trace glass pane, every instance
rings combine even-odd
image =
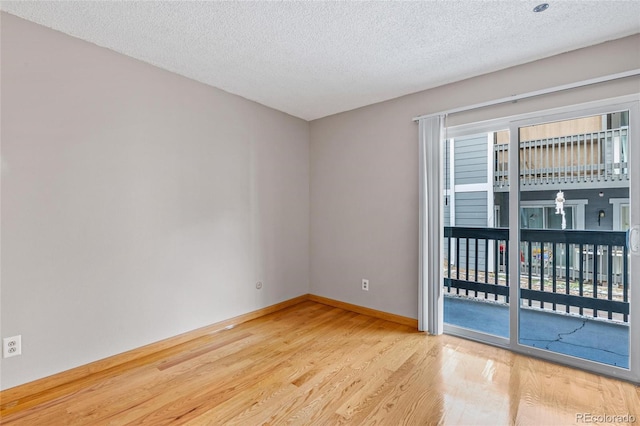
[[[544,219],[543,208],[522,208],[523,218],[526,220],[522,222],[522,227],[530,229],[544,229]]]
[[[620,205],[620,218],[613,219],[614,200],[629,198],[629,169],[626,160],[628,117],[622,113],[613,113],[519,128],[521,222],[520,226],[519,321],[519,344],[623,368],[629,368],[629,301],[630,297],[628,267],[629,261],[624,230],[614,230],[614,222],[620,221],[621,228],[628,227],[628,206]]]
[[[621,217],[620,221],[621,225],[621,230],[626,231],[630,228],[630,214],[629,205],[621,205],[621,213],[620,211]]]
[[[549,208],[545,208],[546,218],[546,225],[545,229],[562,229],[562,215],[556,213],[556,209],[548,207]],[[574,208],[564,208],[565,218],[565,229],[575,229],[573,225],[573,214]]]
[[[508,225],[508,207],[507,164],[509,135],[509,131],[478,134],[447,140],[443,148],[444,165],[443,194],[445,236],[443,261],[444,291],[444,327],[453,326],[463,334],[469,331],[507,338],[509,334],[509,327],[507,247],[508,229],[498,227]]]

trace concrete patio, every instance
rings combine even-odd
[[[625,324],[587,317],[527,308],[520,311],[520,343],[527,345],[623,368],[629,368],[629,327]],[[480,301],[457,297],[444,297],[444,323],[507,338],[509,338],[509,305]]]

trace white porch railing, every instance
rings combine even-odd
[[[604,184],[599,186],[628,186],[628,126],[618,128],[589,133],[525,141],[520,142],[520,184],[522,190],[539,190],[582,186],[592,186],[599,183]],[[509,144],[494,144],[494,191],[507,191],[509,186],[508,173],[508,158]]]

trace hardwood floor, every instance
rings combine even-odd
[[[283,424],[314,425],[430,425],[441,424],[464,425],[561,425],[586,423],[586,415],[599,416],[631,415],[640,420],[640,394],[638,388],[630,384],[514,354],[504,350],[448,336],[433,337],[420,333],[410,327],[308,301],[265,316],[161,351],[152,355],[8,404],[2,402],[2,425],[116,425],[137,424],[236,425]]]

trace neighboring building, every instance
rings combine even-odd
[[[522,228],[560,229],[561,219],[555,212],[556,192],[564,191],[567,229],[624,230],[629,228],[629,180],[627,163],[628,113],[624,112],[521,128],[520,157],[521,161],[520,180]],[[508,153],[509,131],[504,130],[490,133],[448,140],[445,149],[445,226],[508,227]],[[450,192],[451,182],[455,190]]]
[[[522,228],[537,229],[561,229],[562,216],[556,213],[555,199],[558,192],[563,190],[566,230],[626,231],[629,227],[628,112],[622,112],[543,124],[520,129],[520,215]],[[502,228],[509,226],[509,130],[499,131],[448,139],[445,146],[444,197],[444,226]],[[572,271],[579,260],[579,250],[573,247],[569,266]],[[479,269],[483,270],[485,252],[483,248],[478,247]],[[489,273],[494,271],[494,250],[489,247]],[[466,242],[462,240],[460,249],[466,254]],[[599,269],[598,276],[607,272],[606,265]],[[593,262],[592,256],[586,247],[583,252]],[[614,270],[614,279],[619,280],[619,271]],[[499,264],[503,265],[504,259],[501,255]],[[460,263],[467,262],[463,255]],[[602,248],[597,256],[602,257]]]

